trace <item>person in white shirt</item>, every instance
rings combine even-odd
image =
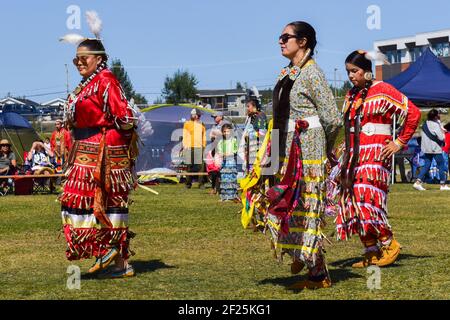
[[[423,124],[421,134],[421,149],[424,154],[425,165],[422,167],[417,179],[413,186],[416,190],[423,191],[427,190],[423,186],[423,182],[424,178],[430,169],[433,159],[436,161],[439,171],[440,185],[440,190],[448,191],[450,188],[446,183],[447,177],[446,175],[447,171],[445,167],[445,162],[443,156],[443,152],[442,148],[445,144],[445,133],[440,122],[440,118],[439,113],[436,109],[432,109],[428,114],[428,120]]]

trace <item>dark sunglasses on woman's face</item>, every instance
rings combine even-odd
[[[73,63],[76,67],[80,61],[83,64],[87,64],[87,59],[88,61],[89,56],[78,56],[73,59]]]
[[[284,33],[286,34],[282,34],[279,38],[280,41],[284,44],[288,42],[289,40],[289,39],[293,38],[297,38],[297,36],[290,34]]]

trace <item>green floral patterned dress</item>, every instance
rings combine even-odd
[[[304,191],[300,203],[290,219],[289,224],[289,234],[280,233],[280,222],[276,216],[268,214],[268,223],[275,246],[282,254],[287,253],[297,260],[304,262],[312,274],[316,275],[325,269],[325,264],[323,256],[323,239],[322,228],[325,222],[324,218],[326,189],[325,180],[325,162],[327,158],[327,148],[333,147],[339,128],[342,124],[341,114],[336,105],[334,98],[323,73],[313,60],[303,67],[300,74],[294,83],[290,93],[290,108],[289,121],[294,121],[315,116],[319,117],[321,126],[307,129],[301,133],[301,149],[304,180],[303,179]],[[281,176],[285,173],[291,145],[294,135],[294,131],[288,131],[286,138],[286,158],[280,170]]]

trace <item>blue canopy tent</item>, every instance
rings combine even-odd
[[[428,47],[419,58],[404,71],[398,75],[386,81],[388,83],[392,85],[404,94],[417,105],[426,106],[432,106],[450,104],[450,71],[433,53]]]
[[[19,163],[23,163],[23,157],[24,151],[28,151],[31,147],[34,141],[39,139],[38,135],[29,122],[22,116],[16,113],[12,112],[5,112],[0,114],[0,139],[7,139],[12,145],[12,149],[15,154],[17,159]]]
[[[189,105],[158,105],[143,110],[146,120],[150,121],[153,131],[151,135],[140,137],[144,144],[140,149],[140,154],[137,160],[136,168],[138,172],[145,171],[157,168],[163,168],[174,169],[181,161],[180,157],[172,157],[172,151],[181,146],[182,129],[185,121],[190,120],[190,114],[193,108],[200,110],[202,113],[201,120],[208,131],[214,124],[214,120],[211,116],[215,110],[206,109],[199,106]]]

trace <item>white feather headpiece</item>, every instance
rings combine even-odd
[[[87,11],[86,14],[87,23],[91,32],[94,34],[96,39],[100,41],[100,36],[102,29],[102,21],[96,11]],[[73,34],[68,34],[59,39],[61,40],[59,41],[65,42],[76,45],[89,38],[85,37],[81,35],[72,33]]]
[[[66,42],[72,44],[77,45],[86,39],[86,38],[78,34],[68,34],[59,39],[61,40],[59,41]]]
[[[99,41],[100,38],[100,34],[102,30],[102,21],[96,11],[87,11],[86,14],[87,22],[91,32],[92,32]]]
[[[359,50],[359,53],[364,54],[366,59],[376,61],[377,63],[381,63],[390,64],[388,60],[387,59],[386,54],[385,56],[382,52],[376,51],[371,51]]]

